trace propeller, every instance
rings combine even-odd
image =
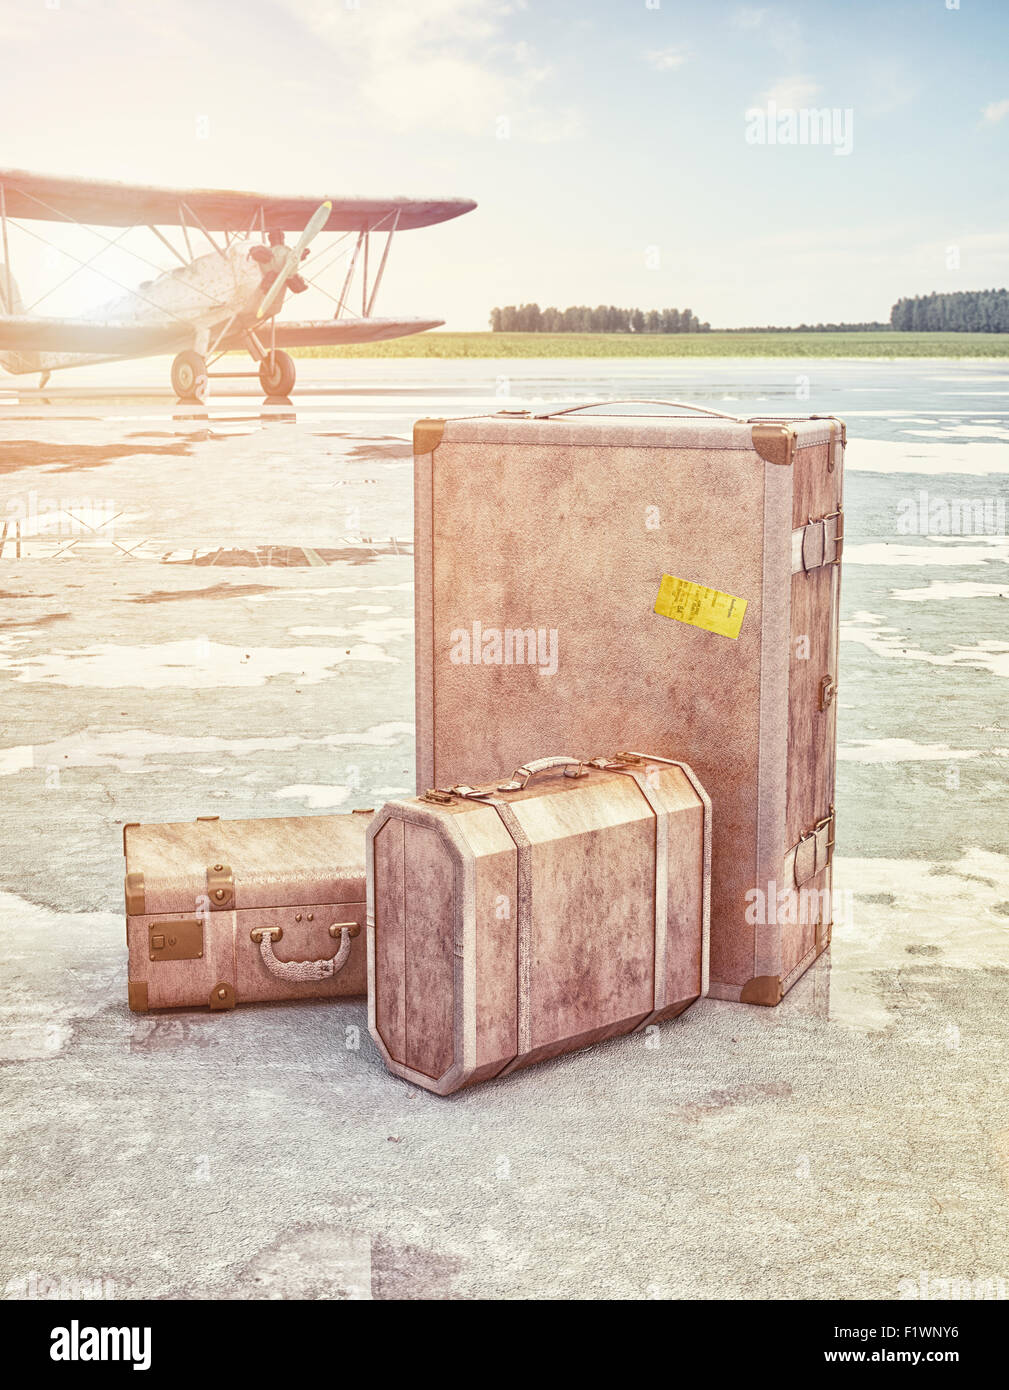
[[[325,201],[319,207],[309,221],[295,246],[286,250],[286,260],[258,307],[257,318],[261,319],[267,317],[284,292],[288,278],[295,273],[301,261],[303,252],[325,225],[331,213],[332,205],[330,201]]]

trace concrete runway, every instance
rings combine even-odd
[[[94,369],[54,380],[43,396],[6,377],[0,390],[0,836],[1,1286],[9,1297],[89,1291],[147,1298],[890,1298],[948,1291],[951,1280],[1009,1281],[1009,1109],[1003,1073],[1009,1032],[1009,713],[1009,538],[908,533],[898,522],[909,499],[1007,499],[1009,372],[993,363],[306,360],[294,406],[264,405],[251,383],[232,383],[202,411],[180,407],[164,393],[165,363]],[[121,823],[298,814],[373,805],[413,790],[411,425],[419,415],[472,413],[536,401],[662,395],[747,413],[841,413],[849,427],[841,671],[837,883],[847,905],[830,951],[774,1011],[705,1000],[662,1029],[658,1048],[634,1035],[442,1101],[388,1076],[368,1036],[364,1003],[301,1003],[137,1017],[126,1009]]]

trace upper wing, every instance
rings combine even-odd
[[[321,346],[377,341],[405,336],[442,326],[443,320],[368,318],[293,322],[276,321],[276,343],[278,347]],[[271,328],[264,326],[260,332],[264,345],[272,341]]]
[[[18,316],[2,316],[0,320],[0,348],[24,351],[74,352],[104,354],[152,353],[191,345],[192,332],[185,323],[170,323],[145,326],[127,323],[100,323],[80,319]]]
[[[343,198],[329,194],[314,196],[273,196],[260,193],[222,190],[161,188],[120,182],[42,175],[20,170],[0,170],[0,182],[8,216],[45,221],[68,220],[102,226],[165,225],[200,222],[210,230],[241,231],[263,225],[270,229],[300,232],[323,201],[331,201],[333,209],[322,231],[410,229],[434,224],[462,215],[477,206],[472,200],[457,198]]]

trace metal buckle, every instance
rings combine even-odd
[[[422,799],[426,801],[438,804],[454,804],[454,798],[451,793],[435,788],[429,788],[424,793]]]

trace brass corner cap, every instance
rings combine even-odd
[[[740,996],[740,1002],[773,1007],[777,1005],[783,997],[780,978],[775,976],[761,976],[753,978],[743,986]]]
[[[146,981],[128,981],[128,1004],[131,1011],[136,1012],[148,1012],[148,986]]]
[[[416,456],[433,452],[441,442],[446,421],[442,418],[429,417],[417,421],[414,426],[413,435],[413,449]]]
[[[140,823],[131,822],[129,823],[124,823],[122,827],[122,834],[123,850],[124,858],[127,854],[127,831],[132,828],[139,828]]]
[[[125,908],[127,916],[145,915],[145,883],[143,873],[133,872],[125,875],[124,884]]]
[[[791,465],[796,435],[794,429],[786,423],[757,423],[752,426],[752,444],[755,452],[767,462],[780,465]]]

